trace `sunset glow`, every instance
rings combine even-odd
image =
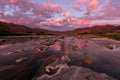
[[[9,23],[21,24],[32,27],[52,28],[50,29],[55,28],[80,28],[87,27],[95,25],[102,25],[109,24],[116,25],[120,25],[120,5],[120,0],[0,0],[0,21],[8,22]]]

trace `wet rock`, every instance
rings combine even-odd
[[[18,50],[17,50],[10,52],[6,53],[9,55],[15,54],[23,52],[24,51],[20,49]]]
[[[62,47],[61,42],[57,42],[59,41],[55,42],[55,44],[50,46],[50,48],[52,48],[58,51],[62,50]]]
[[[117,48],[117,46],[112,44],[111,43],[108,47],[107,45],[107,48],[112,49],[112,50]]]
[[[50,72],[50,69],[53,69],[51,70],[55,69],[59,69],[58,73],[60,70],[61,72],[62,67],[63,68],[69,67],[67,65],[68,62],[69,64],[70,60],[68,56],[61,56],[63,57],[59,59],[53,63],[47,66],[46,67],[46,71],[49,72]]]
[[[28,59],[26,58],[20,58],[16,60],[16,63],[20,63],[26,61]]]
[[[20,49],[19,49],[14,52],[16,53],[20,53],[24,51]]]
[[[98,73],[91,70],[87,68],[73,66],[71,67],[70,67],[63,69],[62,70],[60,73],[54,76],[50,76],[46,75],[47,76],[42,76],[41,78],[37,78],[37,80],[117,80],[115,79],[114,79],[103,73]]]
[[[47,49],[47,47],[35,47],[34,50],[39,53],[40,52],[45,52]]]
[[[15,65],[6,65],[8,66],[4,66],[0,67],[0,72],[3,71],[4,71],[13,67]]]
[[[73,46],[72,50],[75,51],[79,50],[80,49],[76,46]]]
[[[10,55],[15,53],[14,52],[9,52],[6,54]]]
[[[47,74],[42,76],[40,80],[45,77],[54,76],[58,74],[63,70],[61,69],[64,69],[68,67],[67,63],[71,61],[70,60],[68,56],[65,55],[63,56],[54,62],[45,67],[46,72]],[[51,76],[51,74],[52,74],[52,75]]]
[[[43,44],[41,45],[49,46],[54,44],[54,42],[50,41],[46,41],[40,44]]]

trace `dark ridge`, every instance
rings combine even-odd
[[[45,35],[43,34],[47,35],[45,34],[54,35],[72,35],[87,34],[97,34],[112,33],[120,33],[120,26],[108,25],[101,26],[97,26],[82,28],[78,28],[74,30],[68,31],[58,32],[60,31],[52,31],[39,28],[32,28],[22,25],[15,24],[11,23],[0,22],[0,36],[2,36],[6,35],[4,36],[8,35],[6,36],[13,35]]]
[[[0,22],[0,36],[14,36],[27,35],[51,35],[60,33],[56,31],[52,31],[38,28],[32,28],[22,25],[15,24],[11,23]]]

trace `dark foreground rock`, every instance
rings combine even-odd
[[[61,72],[56,75],[52,76],[47,75],[43,75],[41,78],[37,78],[37,80],[117,80],[110,77],[103,73],[98,73],[91,70],[87,68],[73,66],[71,67],[65,68],[61,70]]]

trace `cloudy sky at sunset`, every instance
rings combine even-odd
[[[0,0],[0,21],[11,23],[21,24],[34,27],[39,27],[51,29],[58,28],[58,29],[63,28],[78,28],[87,27],[95,25],[103,25],[107,24],[120,25],[120,0]]]

